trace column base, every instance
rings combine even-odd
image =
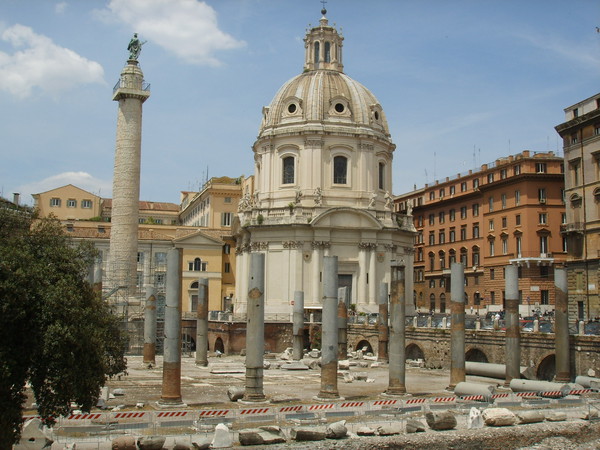
[[[326,393],[319,393],[318,395],[313,397],[314,400],[322,402],[326,402],[334,400],[344,400],[344,397],[340,397],[338,394]]]
[[[181,399],[177,400],[164,400],[162,399],[158,401],[157,400],[156,405],[160,408],[178,408],[187,407],[187,403],[186,405]]]
[[[266,398],[260,399],[250,399],[242,398],[236,402],[242,404],[247,405],[255,405],[266,404],[270,404],[270,400],[265,397]]]
[[[384,392],[380,394],[381,395],[379,396],[391,398],[390,397],[394,398],[403,397],[412,397],[412,394],[407,393],[405,389],[402,393],[402,391],[394,390],[389,390],[389,389]]]

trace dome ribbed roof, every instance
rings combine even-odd
[[[260,130],[260,136],[265,132],[273,132],[277,134],[276,130],[280,128],[295,128],[301,125],[309,129],[317,122],[320,129],[338,126],[345,128],[359,128],[358,132],[378,135],[389,138],[389,131],[386,118],[376,97],[365,87],[342,72],[331,70],[310,70],[289,80],[279,90],[273,99],[269,107],[265,108],[263,120]]]

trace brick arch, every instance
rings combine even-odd
[[[410,359],[414,360],[421,359],[425,362],[425,355],[423,351],[420,346],[414,343],[410,343],[412,344],[407,345],[405,353],[406,355],[406,360]]]
[[[489,359],[486,353],[481,349],[474,346],[470,348],[465,352],[465,361],[478,362],[488,363]]]
[[[377,345],[374,347],[368,339],[363,339],[358,341],[354,348],[355,351],[360,350],[361,350],[365,347],[367,347],[366,353],[368,352],[372,353],[376,353],[374,349],[378,348]]]
[[[225,350],[225,344],[221,337],[216,337],[216,338],[213,345],[213,350],[216,352],[218,350],[222,353],[226,353]]]
[[[359,327],[353,327],[347,336],[347,340],[348,348],[354,350],[360,349],[363,347],[358,345],[362,341],[367,341],[374,353],[377,353],[379,344],[378,339],[379,335],[377,329],[373,327],[363,325]]]
[[[540,380],[551,381],[554,379],[556,372],[556,360],[555,353],[549,353],[542,357],[536,365],[536,371],[535,369],[536,378]]]

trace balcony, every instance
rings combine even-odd
[[[583,234],[583,233],[585,229],[585,223],[583,222],[573,222],[569,223],[563,224],[563,233],[578,233]]]

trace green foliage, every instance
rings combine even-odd
[[[259,214],[257,217],[257,221],[258,225],[260,225],[264,222],[264,218],[262,214]]]
[[[22,410],[25,399],[25,386],[28,381],[35,396],[39,413],[46,424],[51,424],[55,417],[71,412],[71,401],[78,404],[87,412],[95,405],[101,388],[109,377],[126,370],[123,340],[117,319],[110,314],[106,305],[85,279],[88,267],[94,261],[95,251],[91,245],[75,244],[65,235],[59,221],[53,218],[36,219],[28,209],[0,209],[0,328],[4,332],[0,344],[0,443],[16,442],[20,434]]]

